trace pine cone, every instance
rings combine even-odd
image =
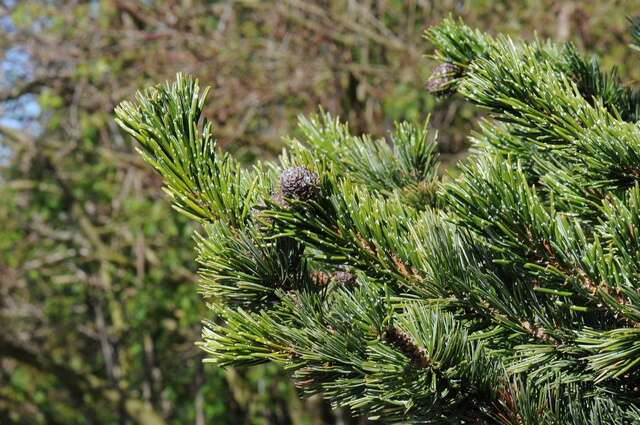
[[[310,271],[310,276],[312,280],[317,286],[322,287],[327,286],[329,282],[329,277],[326,273],[319,271]]]
[[[408,357],[420,368],[425,368],[431,365],[431,361],[425,349],[416,345],[411,336],[401,329],[395,326],[390,326],[386,331],[384,335],[384,340],[392,345]]]
[[[345,271],[336,271],[333,276],[333,280],[337,283],[343,286],[352,286],[356,281],[356,276],[349,272]]]
[[[454,81],[461,73],[461,69],[457,66],[450,63],[442,63],[434,68],[430,77],[426,84],[426,87],[429,92],[437,96],[443,96],[450,95],[453,91]]]
[[[283,171],[280,177],[280,186],[283,197],[306,201],[317,198],[320,192],[319,177],[313,172],[303,167],[292,167]]]

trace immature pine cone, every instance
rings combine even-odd
[[[280,186],[283,197],[295,199],[302,201],[307,201],[316,198],[320,192],[319,178],[315,173],[303,167],[292,167],[283,171],[280,177]]]
[[[317,286],[322,287],[327,286],[329,282],[329,277],[326,273],[319,271],[310,271],[310,276],[312,280]]]
[[[430,77],[426,84],[426,87],[429,92],[437,96],[443,96],[451,94],[453,90],[453,82],[456,77],[460,75],[461,71],[459,67],[450,63],[442,63],[434,68]]]
[[[335,282],[341,285],[346,287],[351,286],[356,282],[356,276],[349,272],[345,271],[338,271],[334,273],[333,278]]]
[[[390,326],[386,331],[384,335],[384,340],[394,346],[413,361],[420,368],[425,368],[431,365],[431,360],[425,349],[416,345],[411,336],[401,329],[395,326]]]

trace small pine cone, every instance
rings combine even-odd
[[[310,276],[313,281],[316,285],[321,287],[326,286],[329,284],[329,277],[326,273],[319,271],[311,271]]]
[[[349,272],[345,271],[338,271],[333,274],[333,280],[337,283],[343,286],[348,287],[354,285],[356,281],[356,276],[353,274]]]
[[[320,192],[320,185],[318,175],[311,171],[303,167],[292,167],[283,171],[280,177],[280,186],[282,194],[285,198],[290,198],[302,201],[307,201],[317,198]]]
[[[384,335],[384,340],[395,347],[412,360],[419,368],[425,368],[431,365],[431,361],[425,349],[417,346],[410,336],[410,335],[399,328],[395,326],[391,326],[386,331]]]
[[[435,67],[429,79],[426,84],[426,87],[429,92],[437,96],[443,96],[450,95],[453,91],[453,85],[454,79],[460,75],[461,69],[457,66],[450,63],[443,63]]]

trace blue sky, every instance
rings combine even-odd
[[[37,134],[39,130],[38,120],[40,116],[40,109],[37,98],[32,95],[26,95],[14,100],[0,104],[0,125],[28,132],[33,135]],[[11,90],[13,86],[34,77],[30,58],[27,52],[19,46],[15,46],[6,50],[0,59],[0,91]],[[14,26],[9,16],[0,17],[0,31],[7,32],[13,31]],[[0,143],[0,164],[5,163],[10,153],[8,149]],[[5,1],[4,4],[10,7],[15,3],[12,1]]]
[[[40,114],[40,108],[36,97],[31,95],[25,95],[18,99],[4,104],[0,104],[0,125],[18,129],[23,129],[27,131],[37,131],[37,120]],[[0,90],[10,90],[14,84],[18,84],[22,81],[27,81],[34,76],[30,58],[27,52],[19,46],[16,46],[8,49],[0,59]],[[15,28],[9,16],[0,17],[0,31],[10,32]],[[10,6],[16,2],[13,1],[5,1],[4,4]]]

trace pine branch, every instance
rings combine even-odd
[[[474,151],[456,178],[440,179],[433,138],[426,126],[398,125],[387,141],[352,136],[345,125],[326,114],[299,121],[299,139],[291,139],[279,162],[243,171],[233,159],[215,149],[211,128],[200,116],[204,101],[195,82],[180,76],[175,84],[150,89],[117,109],[118,121],[138,142],[143,156],[164,176],[177,209],[206,224],[198,243],[202,288],[216,319],[206,323],[202,345],[213,363],[223,366],[277,362],[290,371],[300,391],[307,395],[322,393],[333,403],[387,422],[413,420],[425,423],[632,423],[640,421],[637,399],[639,296],[638,229],[640,212],[640,131],[635,123],[638,96],[619,82],[615,72],[603,72],[596,60],[587,60],[572,46],[557,47],[549,43],[526,43],[482,34],[450,19],[428,31],[442,62],[427,86],[441,96],[454,89],[492,114],[473,138]]]
[[[459,66],[463,72],[454,77],[451,83],[453,87],[465,79],[467,73],[474,63],[487,60],[497,66],[506,48],[525,53],[530,49],[533,61],[527,65],[536,67],[536,65],[548,66],[555,72],[564,76],[575,83],[579,93],[589,102],[602,103],[608,111],[628,121],[636,121],[639,102],[638,94],[622,85],[615,71],[605,72],[601,70],[599,62],[594,57],[590,60],[580,55],[572,44],[567,44],[562,49],[550,43],[543,44],[537,41],[529,45],[502,36],[495,38],[471,29],[462,23],[449,18],[428,30],[425,35],[435,46],[434,59]],[[506,64],[501,68],[523,71],[527,71],[526,67],[510,68],[512,64]],[[516,79],[512,81],[518,84],[525,82]]]
[[[169,192],[177,209],[195,221],[210,222],[222,219],[237,228],[246,222],[257,191],[257,179],[241,170],[239,165],[228,155],[217,153],[210,123],[205,120],[202,131],[198,129],[207,89],[201,96],[197,82],[178,75],[175,83],[149,89],[137,95],[136,103],[123,102],[115,110],[117,123],[139,142],[138,148],[144,159],[163,175]]]

